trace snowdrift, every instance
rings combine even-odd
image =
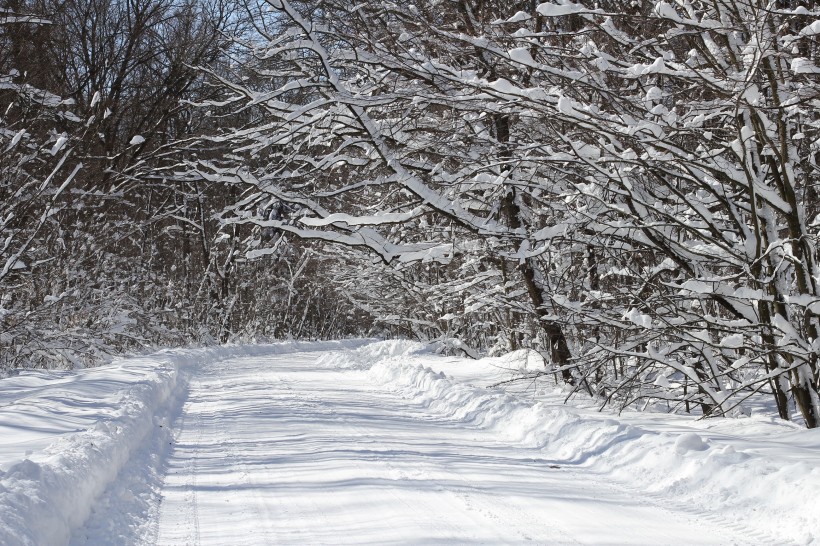
[[[820,486],[820,432],[764,417],[694,421],[690,418],[648,413],[613,414],[563,404],[563,393],[542,391],[527,395],[483,387],[498,378],[498,367],[520,367],[515,356],[477,361],[435,356],[420,343],[406,342],[293,343],[163,351],[149,356],[121,360],[100,368],[70,372],[25,371],[0,383],[0,545],[65,545],[88,518],[93,505],[112,490],[119,496],[129,485],[122,478],[135,463],[161,465],[163,454],[155,449],[168,445],[172,423],[185,400],[188,378],[206,363],[228,358],[312,350],[330,351],[319,356],[318,364],[361,374],[375,387],[390,390],[428,410],[437,418],[492,431],[499,442],[530,450],[535,459],[600,483],[615,482],[639,496],[652,496],[676,509],[713,514],[717,523],[754,529],[764,544],[820,543],[820,504],[814,499]],[[153,452],[150,459],[139,454]]]
[[[645,413],[617,416],[587,408],[563,405],[564,396],[560,391],[525,397],[470,384],[448,377],[441,370],[456,370],[484,366],[489,376],[500,368],[517,368],[519,356],[459,362],[424,353],[420,344],[384,342],[323,357],[326,364],[367,370],[370,379],[446,418],[471,426],[494,430],[499,441],[537,450],[546,463],[562,467],[581,467],[602,480],[618,482],[619,486],[634,490],[636,495],[655,497],[676,508],[714,514],[724,525],[753,528],[769,544],[820,542],[820,502],[815,501],[820,485],[820,431],[808,431],[797,425],[763,417],[744,419],[713,419],[695,422],[689,417]]]
[[[30,370],[0,381],[0,434],[4,438],[0,450],[0,545],[54,546],[68,543],[72,530],[82,525],[89,515],[93,503],[117,477],[124,465],[144,444],[167,445],[162,439],[170,437],[170,424],[184,401],[188,375],[206,362],[233,357],[263,355],[311,350],[325,350],[356,346],[360,342],[286,343],[250,346],[232,346],[186,350],[166,350],[149,356],[119,360],[99,368],[68,372]]]

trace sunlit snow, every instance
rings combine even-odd
[[[543,370],[543,360],[521,350],[502,358],[475,360],[436,356],[420,343],[352,341],[241,346],[202,350],[166,351],[93,369],[70,372],[24,371],[0,382],[0,544],[421,544],[510,543],[577,544],[809,544],[820,535],[820,506],[803,502],[817,491],[820,436],[790,423],[772,420],[764,410],[745,419],[700,420],[661,413],[603,413],[579,400],[571,407],[563,404],[565,394],[546,376],[503,389],[490,387],[516,373]]]

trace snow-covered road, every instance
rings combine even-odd
[[[159,545],[380,544],[500,544],[504,543],[577,544],[725,544],[758,542],[754,536],[735,534],[716,522],[672,510],[600,481],[581,471],[542,458],[537,451],[510,446],[487,431],[439,416],[428,408],[373,383],[363,371],[316,367],[317,352],[215,361],[194,377],[179,421],[163,487],[157,541]]]
[[[3,546],[327,544],[698,544],[811,545],[820,543],[820,430],[809,431],[761,412],[748,418],[695,420],[691,416],[652,412],[599,413],[595,399],[564,404],[565,392],[549,380],[513,388],[486,388],[523,369],[543,369],[542,361],[525,352],[476,361],[435,355],[421,344],[404,341],[367,342],[356,340],[166,350],[89,370],[55,371],[24,370],[0,381],[0,540]]]

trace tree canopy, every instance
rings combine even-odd
[[[622,407],[662,404],[671,410],[726,416],[743,410],[745,399],[760,394],[770,397],[783,419],[798,415],[810,428],[820,425],[820,269],[818,265],[818,36],[820,16],[814,1],[739,0],[610,2],[454,0],[416,2],[328,0],[185,4],[111,1],[105,4],[27,5],[7,9],[2,39],[11,53],[1,61],[5,105],[0,146],[16,152],[3,158],[4,209],[4,294],[2,350],[33,347],[38,323],[53,328],[54,315],[37,322],[36,313],[95,289],[104,308],[65,312],[73,320],[108,320],[98,331],[145,340],[272,336],[411,335],[470,356],[528,348],[544,356],[545,370],[576,391]],[[56,53],[28,73],[25,37],[13,26],[54,44]],[[93,8],[100,24],[82,31],[80,13]],[[29,285],[44,275],[61,286]],[[137,9],[129,19],[110,14]]]

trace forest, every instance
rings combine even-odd
[[[543,357],[544,370],[521,372],[521,382],[547,373],[576,393],[617,408],[653,408],[705,416],[740,415],[758,400],[811,429],[820,426],[820,211],[818,157],[820,150],[820,8],[815,0],[419,0],[414,3],[385,0],[2,0],[0,15],[0,374],[20,367],[67,368],[93,366],[116,354],[166,346],[264,339],[332,339],[357,336],[415,338],[469,358],[529,349]]]

